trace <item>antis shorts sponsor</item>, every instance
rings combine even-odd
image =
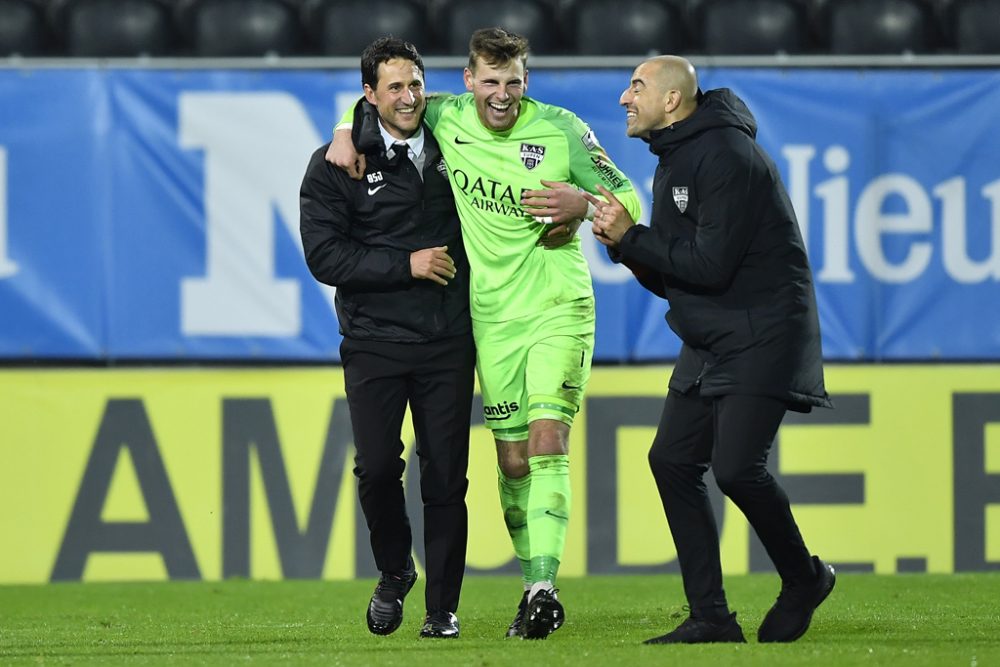
[[[505,401],[492,405],[484,405],[484,416],[486,420],[493,421],[498,421],[506,419],[519,410],[519,406],[517,402],[510,402]]]

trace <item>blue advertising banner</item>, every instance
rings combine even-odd
[[[339,340],[332,289],[316,284],[303,263],[298,233],[298,189],[308,158],[328,138],[333,122],[361,92],[357,71],[158,70],[97,68],[65,70],[0,69],[0,358],[45,358],[185,360],[337,360]],[[1000,349],[1000,133],[993,127],[1000,102],[1000,71],[901,71],[701,69],[701,88],[730,87],[743,97],[758,118],[760,142],[778,163],[799,217],[815,273],[827,359],[999,359]],[[598,307],[597,360],[614,362],[669,359],[680,345],[662,320],[667,304],[638,287],[625,268],[611,264],[586,228],[580,231],[594,279]],[[638,187],[648,213],[654,159],[642,141],[624,137],[624,112],[616,103],[631,73],[624,70],[533,70],[528,94],[573,110],[592,126],[603,146]],[[463,91],[460,71],[431,70],[426,74],[430,90]]]

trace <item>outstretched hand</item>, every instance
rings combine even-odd
[[[361,180],[366,166],[365,155],[357,153],[351,137],[351,130],[341,129],[335,131],[333,139],[324,157],[328,162],[345,171],[353,180]]]
[[[613,193],[601,185],[597,185],[597,190],[606,198],[606,202],[585,191],[583,195],[596,209],[595,215],[592,225],[592,231],[596,239],[605,246],[616,247],[624,235],[635,223],[630,214]]]

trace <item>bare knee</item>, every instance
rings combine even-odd
[[[539,419],[529,424],[528,456],[549,455],[568,455],[568,440],[570,427],[562,422],[546,419]]]
[[[497,440],[496,443],[498,465],[503,475],[509,478],[516,479],[521,478],[529,474],[529,470],[527,450],[527,441],[513,442],[509,442]]]

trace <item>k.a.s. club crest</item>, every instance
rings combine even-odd
[[[673,199],[678,209],[681,213],[685,212],[689,201],[688,186],[674,186],[672,189]]]
[[[542,162],[545,152],[545,147],[541,145],[522,143],[520,149],[520,158],[525,167],[529,170],[532,170]]]

